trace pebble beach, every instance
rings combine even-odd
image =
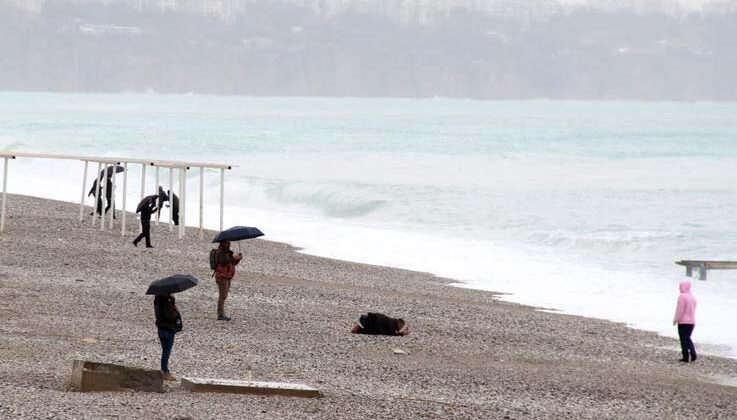
[[[153,250],[131,245],[139,225],[129,213],[127,235],[122,237],[118,219],[113,231],[90,226],[88,206],[83,223],[78,220],[79,205],[18,195],[8,195],[6,229],[0,239],[0,418],[5,419],[622,419],[737,419],[737,387],[725,385],[737,379],[737,361],[703,354],[695,363],[681,364],[678,341],[611,322],[557,313],[500,301],[494,293],[448,286],[455,281],[428,274],[309,256],[289,245],[260,239],[241,242],[243,256],[226,303],[231,322],[216,321],[217,288],[208,266],[209,242],[216,232],[206,231],[202,240],[191,226],[182,240],[164,223],[152,227]],[[160,352],[151,297],[144,294],[150,281],[176,273],[191,274],[202,280],[197,287],[176,295],[185,330],[177,335],[169,366],[175,376],[239,379],[303,383],[321,389],[321,399],[243,395],[189,393],[172,384],[162,393],[125,392],[79,393],[70,386],[72,361],[78,359],[158,370]],[[350,334],[351,324],[368,311],[406,319],[412,332],[404,338]],[[698,324],[693,337],[698,349]],[[267,235],[269,226],[259,226]]]

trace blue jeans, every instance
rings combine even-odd
[[[169,359],[174,343],[175,333],[165,330],[158,328],[158,334],[161,344],[162,349],[161,364],[161,370],[166,373],[169,373],[168,364]]]

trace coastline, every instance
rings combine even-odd
[[[134,418],[492,418],[729,418],[737,409],[737,388],[716,384],[716,377],[730,378],[737,365],[735,360],[703,355],[695,364],[681,365],[676,340],[606,321],[556,313],[498,300],[495,293],[448,286],[457,281],[404,270],[328,259],[302,253],[290,245],[260,239],[243,243],[244,257],[227,303],[234,321],[225,325],[214,320],[217,291],[207,266],[210,231],[201,242],[192,227],[181,242],[164,225],[152,227],[154,250],[132,247],[132,235],[121,238],[119,231],[101,231],[77,220],[79,205],[10,194],[6,231],[0,238],[0,295],[3,299],[0,353],[0,415],[6,418],[96,418],[107,417]],[[202,280],[199,286],[178,296],[186,327],[175,343],[171,366],[176,376],[210,376],[303,382],[321,388],[325,397],[315,400],[274,397],[192,394],[177,390],[162,394],[122,393],[84,394],[68,391],[72,360],[77,358],[157,369],[159,353],[150,298],[142,294],[150,281],[176,272],[191,273]],[[408,337],[374,337],[349,334],[350,324],[368,310],[405,318],[413,331]],[[394,347],[406,351],[408,355],[393,355]],[[135,222],[128,224],[131,234],[138,228]],[[94,338],[96,343],[84,343],[83,338]]]

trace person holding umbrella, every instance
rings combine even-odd
[[[220,243],[215,253],[216,266],[214,274],[216,282],[218,286],[217,320],[230,321],[230,317],[225,315],[224,306],[228,295],[232,280],[235,274],[235,266],[239,264],[242,259],[242,253],[235,254],[230,248],[231,241],[224,240]]]
[[[140,217],[142,230],[140,234],[133,241],[133,245],[137,247],[139,241],[145,238],[146,246],[148,248],[152,248],[150,236],[150,225],[151,215],[157,211],[156,200],[158,199],[158,195],[150,195],[143,198],[139,203],[135,212],[140,213]]]
[[[212,243],[219,243],[218,248],[211,251],[210,263],[214,273],[219,292],[217,309],[218,315],[217,320],[229,321],[232,319],[224,314],[224,304],[229,292],[231,282],[235,274],[235,267],[242,259],[242,253],[234,254],[230,247],[231,241],[236,241],[255,238],[264,235],[258,228],[243,226],[236,226],[220,232],[213,240]]]
[[[181,332],[183,326],[181,316],[177,307],[175,299],[172,294],[195,286],[199,281],[192,276],[186,275],[175,275],[152,282],[147,291],[147,295],[155,295],[154,302],[155,317],[158,334],[162,349],[161,362],[160,366],[163,378],[168,381],[174,381],[175,377],[170,373],[168,364],[173,347],[176,333]]]
[[[96,210],[98,215],[102,215],[103,200],[102,195],[102,185],[98,186],[98,182],[105,178],[105,198],[107,202],[104,212],[107,214],[113,204],[113,186],[112,177],[116,174],[126,171],[124,167],[119,165],[109,166],[106,170],[102,170],[94,181],[92,186],[87,196],[94,196],[97,189],[97,208]],[[91,214],[89,215],[94,215],[94,210]],[[116,218],[114,213],[112,218]]]
[[[161,364],[160,363],[162,375],[166,381],[175,381],[174,376],[169,372],[168,363],[173,348],[175,336],[178,328],[181,332],[181,320],[174,296],[169,293],[164,295],[156,295],[154,299],[154,306],[156,321],[156,325],[158,329],[158,336],[162,347]]]
[[[106,178],[105,190],[104,191],[107,204],[103,213],[107,214],[110,209],[112,205],[113,198],[113,193],[112,189],[113,187],[111,178]],[[97,188],[97,180],[95,180],[92,188],[88,194],[88,196],[94,196],[96,187],[97,189],[97,202],[96,211],[98,215],[102,215],[103,211],[103,199],[102,195],[103,193],[102,188]],[[93,216],[94,211],[89,214]],[[112,216],[115,218],[115,215]]]

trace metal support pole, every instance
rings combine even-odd
[[[141,201],[144,198],[145,194],[145,189],[146,181],[145,183],[146,177],[146,163],[142,164],[142,168],[141,187],[141,192],[140,197]]]
[[[180,223],[182,227],[183,237],[186,232],[187,211],[188,207],[187,202],[188,193],[187,188],[187,168],[185,168],[183,172],[183,179],[182,196],[180,202]]]
[[[116,174],[117,167],[117,163],[112,166],[113,171],[112,174],[112,183],[111,185],[112,189],[110,192],[110,202],[111,214],[109,220],[109,224],[110,222],[109,228],[112,230],[114,226],[115,204],[116,182],[117,175]]]
[[[174,203],[173,196],[174,191],[173,188],[173,167],[169,167],[169,188],[168,192],[169,200],[169,230],[173,232],[173,212],[174,208],[173,201]]]
[[[4,232],[5,221],[6,205],[7,182],[8,176],[8,157],[4,157],[4,167],[2,200],[1,208],[0,223],[0,233]]]
[[[86,178],[87,180],[89,162],[85,161],[83,177],[83,181],[81,197],[80,204],[79,217],[79,221],[82,222],[83,220],[84,203],[85,199],[86,187]]]
[[[184,221],[183,217],[184,211],[184,197],[183,193],[184,177],[184,171],[187,169],[181,168],[179,170],[179,195],[180,199],[179,214],[179,230],[178,235],[180,239],[184,236]]]
[[[159,166],[156,166],[155,173],[155,185],[156,183],[154,194],[158,194],[159,190],[160,182],[160,170]],[[159,203],[158,209],[159,207],[159,209],[156,214],[156,221],[155,223],[157,227],[159,224],[160,215],[160,211],[162,203]]]
[[[94,192],[94,200],[91,225],[94,227],[97,216],[96,214],[98,201],[100,198],[100,188],[101,176],[100,176],[102,169],[102,163],[98,161],[98,165],[96,181],[96,185],[93,186]]]
[[[225,170],[221,168],[220,181],[220,231],[224,230],[223,229],[224,217],[224,174]]]
[[[107,196],[107,176],[108,164],[106,163],[104,167],[102,180],[100,184],[100,189],[101,199]],[[100,225],[100,231],[105,231],[105,218],[104,207],[106,206],[101,206]]]
[[[143,199],[145,195],[145,191],[146,169],[146,165],[144,162],[142,165],[141,190],[141,194],[140,198],[141,200]],[[140,226],[138,231],[142,232],[142,226]]]
[[[126,230],[126,217],[127,209],[126,211],[127,191],[127,183],[128,163],[124,162],[123,188],[122,205],[121,232],[121,236],[125,236]]]
[[[203,225],[204,221],[204,198],[203,194],[204,188],[204,168],[200,167],[199,200],[199,236],[202,240],[204,233]]]

